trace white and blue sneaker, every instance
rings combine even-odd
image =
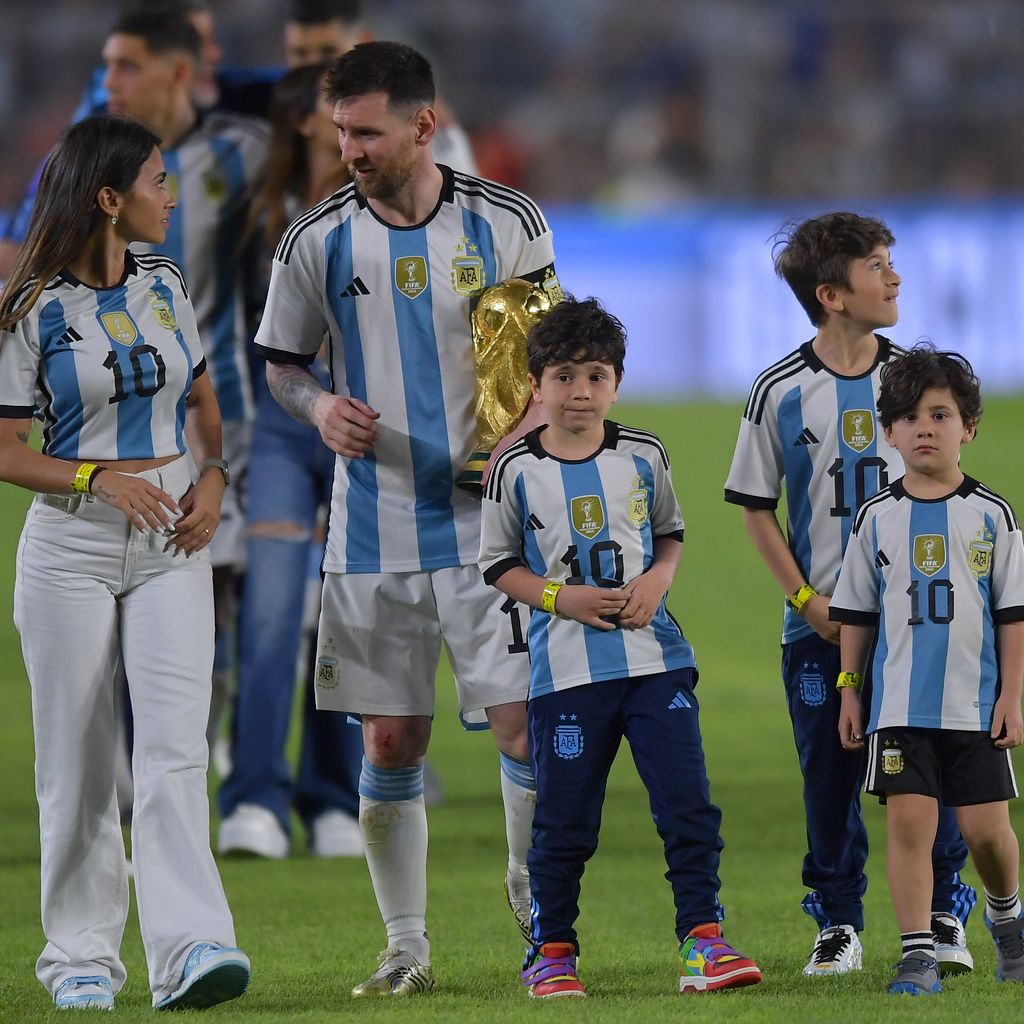
[[[57,1009],[96,1009],[110,1011],[114,1009],[114,997],[110,978],[103,976],[79,976],[66,978],[59,986],[54,994],[54,1002]]]
[[[192,947],[186,959],[178,988],[154,1007],[159,1010],[203,1009],[241,996],[248,987],[251,976],[251,965],[247,956],[238,948],[221,946],[215,943],[201,942]]]

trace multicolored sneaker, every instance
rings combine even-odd
[[[939,979],[938,966],[936,958],[923,951],[913,951],[906,954],[896,966],[896,973],[887,990],[888,994],[897,995],[901,994],[912,995],[932,995],[942,991]]]
[[[549,942],[541,945],[538,951],[529,959],[520,976],[531,998],[586,997],[586,991],[576,972],[577,959],[574,945],[570,943]]]
[[[110,978],[103,976],[80,976],[66,978],[54,992],[54,1002],[57,1009],[96,1009],[110,1011],[114,1009],[114,997]]]
[[[519,895],[522,890],[521,885],[514,885],[514,883],[521,880],[514,879],[510,873],[506,878],[504,884],[504,891],[507,902],[514,915],[520,932],[528,947],[532,945],[532,924],[531,920],[532,904],[532,898],[529,888],[528,875],[526,878],[525,895]]]
[[[940,976],[956,975],[972,972],[974,965],[973,958],[967,946],[966,935],[963,924],[955,915],[948,913],[940,913],[931,915],[931,927]]]
[[[1016,918],[996,923],[991,922],[986,916],[986,924],[990,931],[996,948],[996,976],[1001,981],[1024,982],[1024,914]]]
[[[840,975],[862,969],[862,947],[855,929],[850,925],[839,925],[822,929],[818,935],[808,963],[803,969],[804,976],[829,976]]]
[[[761,972],[754,961],[742,955],[724,940],[720,925],[713,923],[692,929],[679,948],[680,972],[679,992],[684,993],[698,993],[757,984],[762,980]]]
[[[434,981],[431,967],[420,963],[411,953],[398,947],[390,947],[378,954],[379,969],[367,979],[354,987],[351,991],[352,997],[401,997],[432,991]]]

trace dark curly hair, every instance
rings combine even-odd
[[[895,238],[883,221],[848,212],[835,212],[783,227],[778,234],[773,258],[776,274],[788,284],[814,326],[819,327],[826,319],[826,312],[816,296],[816,290],[822,283],[849,289],[849,265],[852,260],[866,258],[878,246],[892,247]]]
[[[920,343],[902,355],[883,365],[881,371],[881,384],[877,407],[882,426],[888,430],[894,421],[916,407],[925,391],[932,388],[949,388],[955,399],[962,421],[966,426],[975,425],[982,415],[982,407],[979,381],[969,361],[957,352],[938,351],[931,343]]]
[[[611,365],[614,369],[617,383],[622,377],[626,343],[626,333],[621,321],[602,307],[597,299],[592,297],[582,300],[568,296],[543,315],[531,329],[527,338],[528,370],[538,382],[546,366],[569,362],[579,363],[591,361]]]

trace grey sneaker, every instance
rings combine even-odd
[[[942,991],[939,977],[937,960],[933,956],[921,951],[914,951],[905,955],[896,966],[896,973],[887,990],[888,994],[931,995]]]
[[[996,949],[996,976],[1001,981],[1009,981],[1024,982],[1024,916],[994,924],[986,919],[986,923],[990,930]]]
[[[956,975],[972,972],[974,965],[973,958],[967,946],[966,936],[963,924],[954,914],[940,913],[931,916],[931,926],[940,976]]]
[[[369,997],[398,997],[428,992],[433,988],[434,981],[430,965],[422,965],[412,954],[397,947],[390,947],[378,954],[379,968],[375,973],[351,990],[351,995],[356,998]]]

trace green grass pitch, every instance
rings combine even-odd
[[[687,542],[670,604],[698,653],[702,722],[714,800],[723,808],[725,848],[721,870],[728,936],[763,966],[764,984],[743,991],[678,1000],[672,905],[659,843],[628,753],[623,750],[610,779],[601,844],[584,877],[579,930],[588,1000],[532,1004],[517,982],[520,948],[513,920],[503,901],[504,839],[496,755],[488,736],[460,732],[449,686],[443,678],[431,758],[446,787],[446,802],[430,812],[429,922],[437,987],[431,996],[373,1004],[348,998],[348,989],[371,971],[384,935],[363,861],[313,861],[302,852],[285,862],[227,861],[220,863],[240,942],[254,961],[253,986],[243,1000],[208,1011],[210,1020],[273,1022],[404,1021],[479,1022],[546,1019],[600,1021],[799,1021],[1019,1020],[1024,1001],[1024,988],[995,983],[991,946],[978,911],[967,930],[977,964],[975,975],[948,981],[943,995],[929,1000],[888,998],[883,991],[899,947],[884,871],[884,820],[873,802],[866,808],[872,840],[864,971],[853,977],[817,980],[800,977],[815,931],[799,908],[804,837],[798,768],[778,671],[779,595],[743,532],[739,510],[722,503],[722,488],[735,439],[740,402],[618,406],[615,418],[660,433],[672,454],[674,478],[687,525]],[[10,614],[15,552],[27,493],[3,486],[0,507],[0,780],[0,1021],[35,1022],[56,1015],[32,971],[42,941],[38,903],[38,847],[28,687]],[[1024,470],[1019,444],[1024,398],[989,399],[977,443],[964,450],[963,465],[1024,512]],[[138,928],[133,915],[122,947],[130,978],[118,999],[115,1020],[152,1020]],[[65,683],[75,683],[74,653],[69,651]]]

